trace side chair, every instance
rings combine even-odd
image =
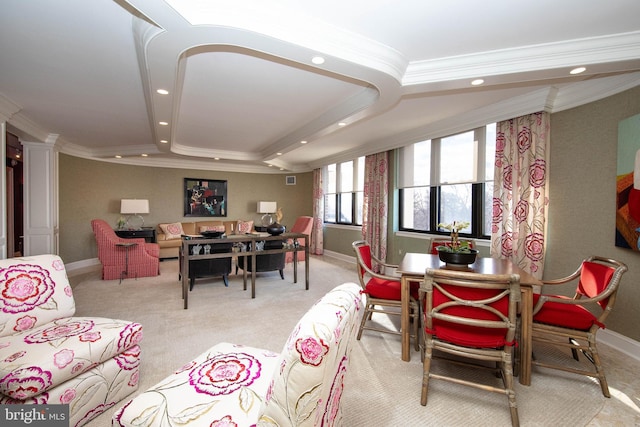
[[[564,278],[543,281],[542,294],[534,294],[532,337],[533,343],[539,342],[570,349],[575,360],[579,361],[578,350],[592,363],[593,369],[589,370],[576,363],[572,366],[533,359],[532,365],[559,370],[592,377],[598,379],[604,396],[610,397],[609,389],[596,344],[596,334],[599,328],[604,328],[606,319],[614,306],[622,275],[627,271],[627,265],[615,260],[597,256],[591,256],[583,261],[575,272]],[[551,287],[556,287],[574,282],[575,292],[573,297],[545,293]]]
[[[296,220],[290,232],[295,233],[300,233],[308,235],[308,243],[311,244],[310,240],[313,228],[313,217],[309,216],[299,216]],[[286,252],[285,257],[285,263],[292,263],[295,255],[298,261],[305,261],[305,251],[299,251],[297,252]],[[293,243],[290,238],[287,243]],[[302,240],[299,244],[303,245]]]
[[[365,310],[356,340],[360,340],[364,329],[401,335],[400,331],[368,325],[368,321],[372,318],[373,313],[381,313],[400,316],[401,312],[401,286],[400,277],[388,275],[374,271],[374,263],[383,268],[397,268],[397,265],[389,264],[379,259],[372,254],[370,245],[364,240],[352,242],[357,262],[357,273],[362,289],[361,293],[366,296],[365,305]],[[418,282],[411,284],[410,307],[412,326],[412,335],[415,339],[415,349],[419,351],[419,342],[418,325],[419,321],[418,290]]]
[[[520,300],[519,275],[495,275],[456,270],[430,269],[425,271],[424,281],[420,287],[420,303],[424,310],[422,331],[424,335],[423,374],[421,397],[421,405],[426,406],[430,379],[436,379],[506,395],[508,399],[512,425],[517,427],[519,423],[513,377],[513,349],[515,345],[517,314],[517,305]],[[496,369],[481,365],[480,361],[492,362],[498,365],[502,380],[502,387],[476,382],[461,378],[461,375],[451,376],[432,372],[432,362],[435,350],[455,357],[450,362],[477,368]]]

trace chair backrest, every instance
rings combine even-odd
[[[515,340],[517,304],[520,299],[519,275],[494,275],[463,271],[436,269],[426,269],[424,281],[419,289],[424,296],[425,318],[425,331],[435,338],[457,345],[478,348],[496,348],[513,345]]]
[[[295,233],[299,233],[306,234],[310,236],[312,232],[313,226],[313,217],[307,216],[299,216],[296,220],[293,226],[290,231]]]
[[[300,320],[289,337],[283,349],[279,366],[269,387],[271,391],[263,405],[261,420],[280,427],[291,426],[341,425],[341,415],[340,400],[344,385],[344,380],[349,368],[352,344],[355,340],[362,313],[362,303],[359,286],[354,283],[345,283],[335,288],[319,300]]]
[[[64,265],[60,257],[56,255],[39,255],[30,257],[14,258],[0,260],[0,336],[5,336],[24,331],[46,324],[56,319],[71,317],[75,314],[75,306],[71,287],[69,283]]]
[[[621,262],[611,259],[595,256],[593,256],[583,261],[580,271],[580,277],[576,291],[576,297],[595,298],[602,309],[605,310],[607,306],[612,309],[622,275],[627,271],[627,266]]]
[[[98,252],[98,258],[101,260],[105,259],[109,253],[115,249],[114,246],[120,239],[108,223],[101,219],[93,219],[91,222],[92,227],[96,240]]]
[[[365,274],[367,274],[367,270],[372,271],[372,262],[371,247],[366,241],[362,240],[360,241],[356,241],[351,244],[353,248],[356,256],[356,266],[359,279],[362,287],[365,288]]]
[[[438,253],[437,247],[442,246],[451,246],[451,238],[431,239],[431,254],[437,255]],[[467,242],[470,249],[475,249],[475,241],[472,239],[459,239],[460,242]]]

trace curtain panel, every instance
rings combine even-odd
[[[313,205],[312,209],[313,223],[313,230],[311,234],[310,245],[309,250],[311,254],[322,255],[323,253],[323,242],[324,220],[324,203],[323,180],[323,174],[322,169],[313,169]]]
[[[363,239],[369,243],[373,254],[381,260],[385,261],[387,253],[387,233],[388,211],[389,171],[389,153],[385,152],[367,156],[365,157],[364,199],[362,233]]]
[[[496,133],[496,147],[491,244],[491,253],[494,257],[510,259],[538,279],[542,278],[544,263],[548,206],[548,163],[550,136],[550,115],[545,111],[497,123]]]

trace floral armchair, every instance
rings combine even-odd
[[[139,343],[142,337],[142,325],[133,322],[95,317],[74,317],[75,304],[63,261],[56,255],[40,255],[38,256],[0,260],[0,404],[69,404],[70,426],[81,426],[137,389],[140,358]]]
[[[340,403],[345,377],[349,369],[351,350],[362,314],[360,286],[354,283],[346,283],[335,288],[318,301],[301,319],[289,337],[281,354],[256,348],[226,343],[216,345],[153,387],[128,402],[113,415],[113,426],[180,426],[186,424],[190,426],[299,426],[340,425],[342,413]]]
[[[160,249],[158,243],[147,243],[143,238],[131,239],[124,239],[117,236],[112,228],[106,221],[99,219],[95,219],[90,222],[96,239],[98,251],[98,257],[102,265],[102,280],[111,280],[122,278],[123,273],[126,269],[128,277],[149,277],[159,275],[159,259]],[[137,243],[137,245],[128,248],[116,246],[125,243]]]

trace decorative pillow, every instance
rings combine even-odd
[[[182,234],[184,234],[181,222],[176,223],[164,224],[160,224],[160,227],[165,235],[166,240],[180,239]]]
[[[250,233],[253,229],[253,221],[243,221],[239,220],[237,224],[237,232],[240,234]]]
[[[225,232],[226,230],[225,226],[223,225],[215,225],[211,226],[201,226],[199,230],[202,234],[202,232],[210,231]]]

